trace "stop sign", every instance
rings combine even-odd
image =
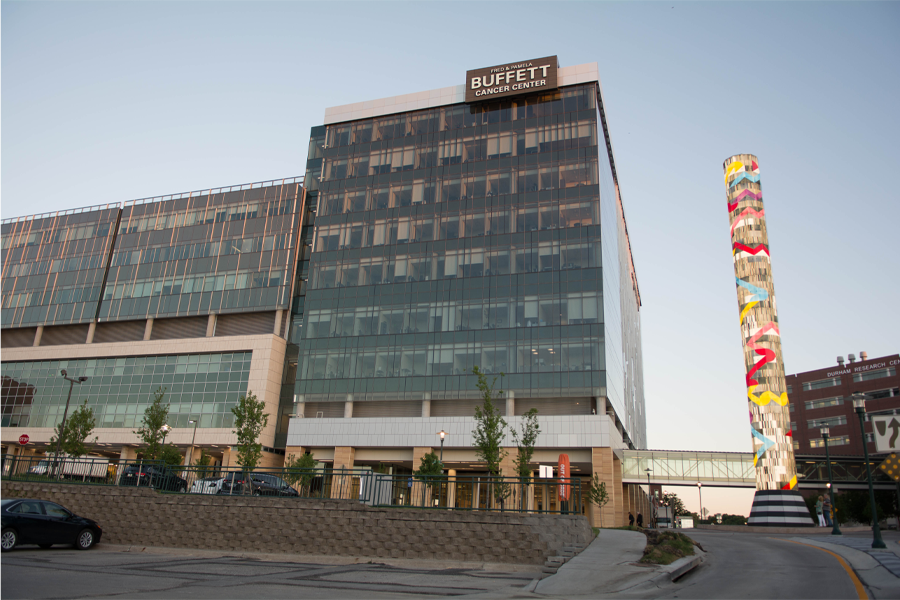
[[[29,442],[29,436],[25,434],[24,434],[19,437],[19,444],[24,446],[25,445]]]

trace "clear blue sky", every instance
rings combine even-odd
[[[746,151],[760,156],[786,369],[792,373],[830,365],[836,356],[864,350],[872,357],[900,352],[897,165],[900,134],[900,3],[361,3],[27,3],[3,1],[2,10],[2,216],[7,217],[303,174],[310,126],[321,124],[325,107],[463,83],[466,69],[555,54],[564,66],[598,61],[641,291],[645,382],[651,448],[745,451],[751,450],[722,166],[725,157]],[[714,510],[749,510],[746,493],[737,505],[710,490],[703,500]],[[696,492],[684,491],[687,505],[696,509]]]

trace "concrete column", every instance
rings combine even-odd
[[[151,339],[152,332],[154,320],[155,319],[151,317],[146,320],[144,333],[143,340],[147,341]]]
[[[35,338],[34,336],[33,347],[39,347],[44,327],[43,325],[36,327]]]
[[[89,325],[89,327],[85,343],[88,344],[92,344],[97,324],[95,320],[92,320]]]
[[[424,398],[422,404],[422,413],[421,415],[424,419],[431,416],[431,392],[424,392]]]
[[[281,332],[281,327],[283,319],[283,309],[277,309],[276,312],[274,328],[273,333],[274,335],[279,336]]]
[[[598,397],[594,400],[596,400],[596,414],[601,415],[607,414],[607,402],[605,397]]]
[[[348,419],[353,417],[353,405],[352,394],[350,394],[345,402],[344,418],[348,418]]]
[[[353,479],[351,475],[340,472],[333,475],[332,482],[331,498],[338,499],[350,499],[351,497]],[[355,448],[349,447],[335,447],[333,468],[337,470],[353,469],[355,458]]]
[[[624,497],[622,479],[622,464],[618,457],[613,454],[613,488],[617,493],[610,493],[611,498],[609,502],[614,504],[616,523],[612,526],[620,526],[627,524],[626,515],[623,511],[625,502]]]
[[[294,404],[294,410],[293,414],[295,414],[298,418],[305,417],[305,401],[296,401]]]
[[[214,337],[216,324],[217,315],[215,313],[211,313],[208,318],[206,337]]]
[[[448,508],[454,508],[456,503],[456,475],[457,473],[455,469],[448,469],[447,473],[448,477],[448,487],[447,504]]]
[[[223,449],[223,455],[221,464],[223,467],[227,467],[234,466],[234,462],[236,458],[236,453],[232,452],[231,447]]]
[[[614,527],[619,525],[618,515],[621,511],[622,498],[621,471],[615,478],[614,471],[618,465],[611,448],[607,447],[592,448],[592,475],[597,474],[600,482],[604,482],[610,499],[601,511],[593,506],[591,518],[593,527]]]
[[[506,392],[506,416],[510,417],[515,415],[515,395],[514,391]]]

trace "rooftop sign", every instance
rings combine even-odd
[[[469,71],[467,71],[466,92],[465,99],[467,103],[490,99],[512,96],[533,91],[552,90],[558,88],[557,79],[558,60],[556,55],[548,57],[511,63]]]

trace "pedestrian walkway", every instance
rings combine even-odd
[[[886,569],[900,579],[900,557],[891,546],[896,546],[896,550],[900,552],[900,545],[895,541],[886,541],[887,549],[873,549],[871,546],[872,542],[872,538],[856,537],[832,536],[826,539],[819,538],[815,541],[820,541],[852,548],[867,553],[879,562]]]

